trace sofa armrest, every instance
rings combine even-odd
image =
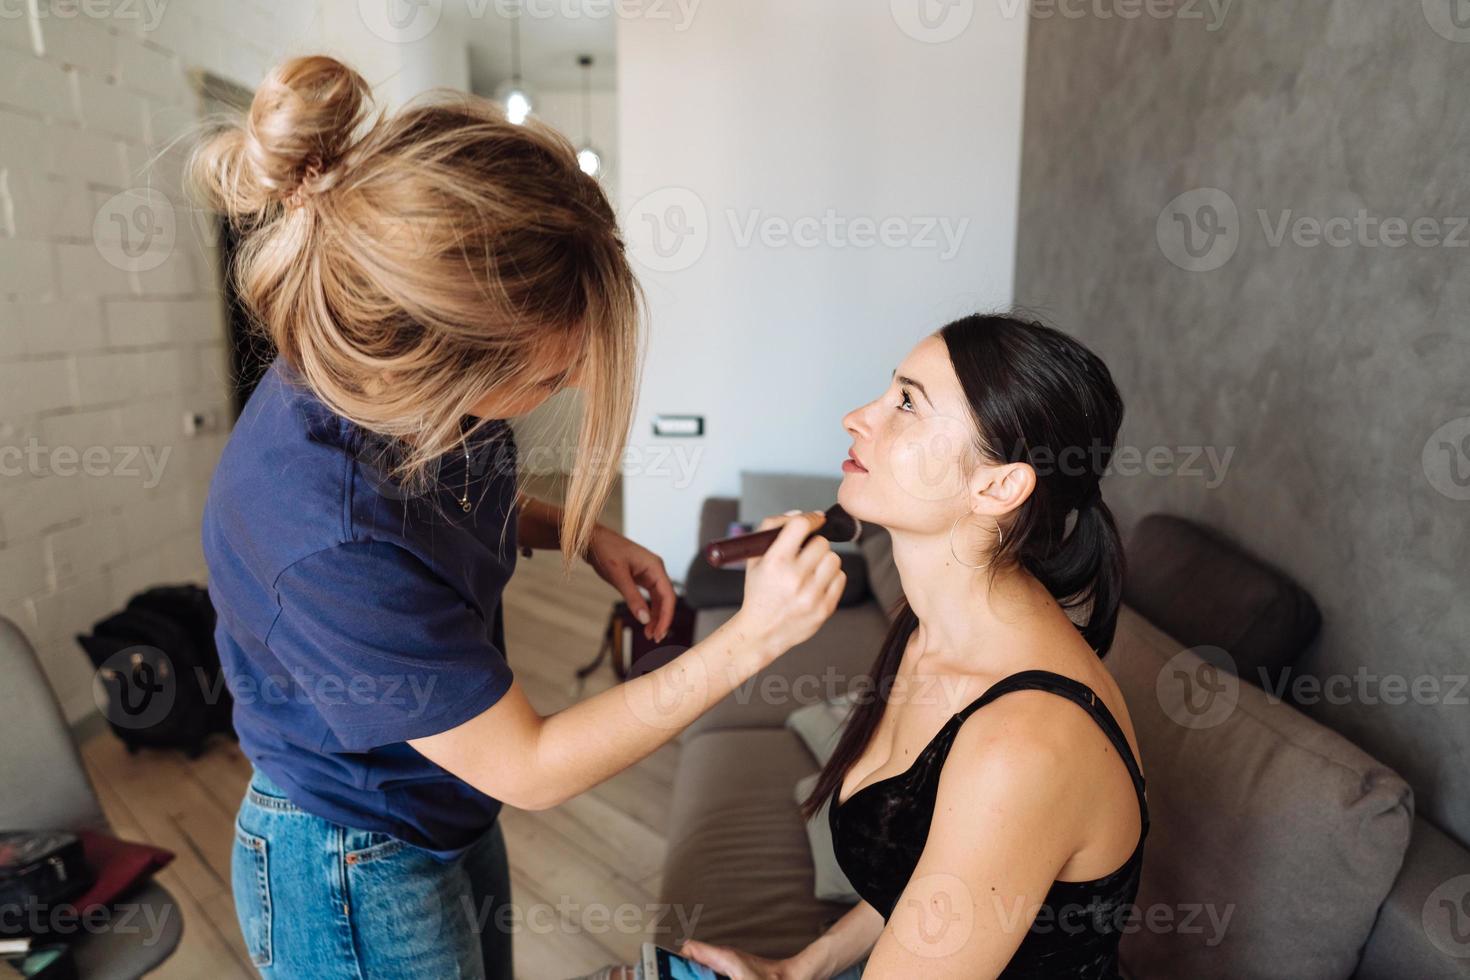
[[[1421,818],[1413,822],[1412,832],[1402,867],[1378,913],[1353,980],[1397,980],[1402,977],[1429,978],[1470,978],[1470,945],[1464,937],[1463,909],[1470,886],[1470,851]]]

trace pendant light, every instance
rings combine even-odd
[[[578,57],[578,63],[582,70],[583,91],[582,96],[582,141],[577,156],[579,165],[583,172],[593,177],[599,177],[603,168],[603,163],[601,155],[592,144],[590,136],[591,122],[591,80],[590,76],[593,59],[591,55],[584,54]]]
[[[524,85],[521,75],[520,25],[521,15],[521,6],[517,2],[511,24],[511,49],[512,71],[511,78],[499,86],[496,91],[496,100],[504,107],[508,120],[515,125],[523,124],[533,110],[533,103],[529,89]]]

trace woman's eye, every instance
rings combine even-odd
[[[912,412],[914,407],[910,394],[906,389],[900,389],[901,401],[897,407],[901,411]]]

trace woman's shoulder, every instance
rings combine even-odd
[[[1126,709],[1119,690],[1106,671],[1067,671],[1037,667],[1012,672],[995,681],[955,716],[957,728],[945,767],[967,771],[969,776],[980,778],[988,771],[1020,764],[1052,773],[1055,777],[1089,781],[1097,754],[1112,743],[1103,714],[1126,719]]]

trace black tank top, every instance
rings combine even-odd
[[[839,804],[840,786],[833,797],[829,817],[837,860],[858,894],[887,920],[917,865],[930,829],[942,766],[963,721],[984,705],[1011,690],[1040,689],[1067,697],[1082,706],[1109,736],[1133,780],[1141,815],[1141,833],[1132,855],[1116,870],[1100,878],[1081,882],[1055,880],[1026,936],[1000,976],[1004,978],[1118,978],[1118,946],[1138,891],[1144,840],[1150,827],[1144,780],[1124,734],[1105,704],[1086,684],[1050,671],[1029,670],[1004,677],[968,706],[951,717],[905,772],[865,785]]]

